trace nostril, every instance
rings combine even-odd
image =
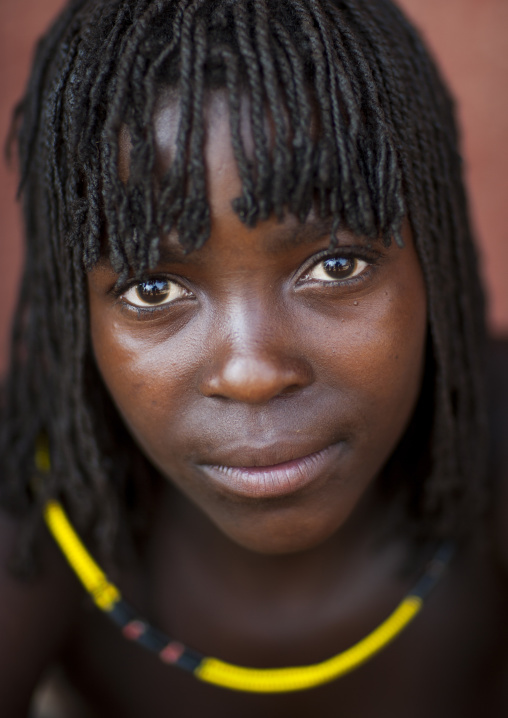
[[[296,392],[304,388],[300,385],[295,383],[285,388],[281,393],[280,391],[281,395],[291,394]]]

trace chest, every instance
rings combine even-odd
[[[193,676],[167,665],[138,645],[127,642],[115,627],[94,609],[84,609],[82,625],[74,637],[65,657],[67,677],[85,698],[97,718],[114,713],[126,718],[148,715],[152,718],[207,715],[225,718],[241,715],[246,718],[262,715],[272,718],[339,715],[343,718],[388,716],[395,718],[453,717],[482,716],[496,718],[505,715],[508,704],[503,694],[507,663],[508,623],[505,618],[508,596],[494,570],[477,565],[469,570],[455,570],[439,584],[413,623],[379,654],[351,673],[316,689],[291,694],[261,695],[230,691],[201,683]],[[231,615],[231,624],[235,627],[230,635],[224,622],[216,634],[210,628],[209,616],[198,613],[183,618],[184,634],[191,634],[189,643],[196,646],[196,636],[202,634],[205,652],[247,665],[294,665],[322,660],[356,643],[391,611],[386,604],[366,615],[340,619],[328,626],[328,635],[307,635],[302,621],[299,644],[279,646],[277,632],[239,635],[235,616]]]

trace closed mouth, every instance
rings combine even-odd
[[[200,466],[207,476],[232,493],[242,496],[254,498],[272,498],[281,497],[296,493],[317,481],[322,474],[337,457],[342,442],[329,446],[319,451],[281,463],[269,465],[241,466],[204,464]]]

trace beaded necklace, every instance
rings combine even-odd
[[[94,602],[121,630],[126,639],[136,642],[158,655],[164,663],[176,666],[194,674],[200,680],[223,687],[239,691],[261,693],[278,693],[305,690],[333,680],[353,670],[370,659],[396,638],[421,610],[423,602],[444,572],[453,554],[453,545],[448,542],[442,543],[419,580],[394,611],[372,632],[350,648],[327,660],[312,665],[283,668],[260,669],[237,666],[212,657],[207,657],[170,638],[149,624],[123,599],[119,590],[107,577],[88,552],[70,522],[61,504],[55,500],[50,500],[44,506],[44,518],[49,530],[75,573]],[[46,449],[39,447],[37,451],[36,463],[40,471],[49,472],[49,454]]]

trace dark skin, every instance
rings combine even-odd
[[[91,334],[97,364],[108,389],[133,436],[160,472],[157,507],[139,562],[127,568],[107,567],[127,599],[162,630],[204,653],[244,665],[278,666],[314,663],[342,651],[365,636],[393,610],[422,570],[401,571],[409,553],[406,539],[395,531],[399,511],[381,498],[378,478],[411,420],[421,387],[427,326],[425,287],[407,225],[404,250],[340,232],[337,251],[328,252],[330,226],[312,216],[302,228],[293,217],[259,223],[253,230],[243,226],[230,207],[239,190],[239,181],[229,141],[228,120],[220,94],[208,106],[205,156],[212,216],[212,233],[206,247],[185,257],[173,236],[163,238],[161,263],[145,278],[114,293],[116,277],[105,260],[89,276]],[[11,717],[25,716],[29,698],[42,670],[56,660],[65,668],[67,701],[64,716],[246,716],[301,717],[329,715],[402,718],[506,715],[502,672],[506,670],[506,582],[502,562],[489,539],[460,553],[414,624],[369,664],[325,687],[298,694],[263,696],[235,693],[202,684],[126,641],[87,600],[50,537],[41,531],[42,572],[34,585],[23,584],[3,573],[0,594],[3,643],[0,652],[0,679],[0,704]],[[161,170],[169,161],[174,133],[174,105],[166,101],[156,116],[157,147]],[[17,528],[6,518],[0,526],[3,566]],[[120,172],[128,173],[128,142],[124,137]]]

